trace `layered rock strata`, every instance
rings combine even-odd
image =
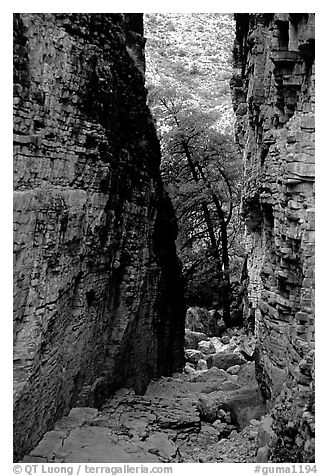
[[[184,308],[180,268],[175,251],[176,224],[171,203],[164,192],[159,172],[160,152],[153,122],[146,104],[146,91],[144,87],[144,40],[141,14],[50,14],[14,14],[14,387],[14,447],[16,460],[32,449],[57,418],[67,413],[73,405],[99,406],[107,395],[120,386],[133,387],[137,393],[143,393],[151,377],[167,374],[183,366]]]
[[[248,290],[246,316],[250,328],[254,326],[257,339],[257,372],[262,391],[267,399],[277,403],[273,410],[276,438],[272,458],[281,461],[312,461],[314,457],[314,218],[314,14],[237,14],[234,53],[235,74],[231,82],[236,118],[236,135],[244,155],[244,186],[242,207],[246,225],[248,260]]]

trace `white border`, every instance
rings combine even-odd
[[[270,3],[259,1],[244,2],[238,1],[221,2],[205,1],[195,3],[167,0],[163,3],[123,1],[119,2],[94,1],[90,2],[57,0],[56,2],[32,1],[17,1],[9,2],[3,1],[7,3],[1,7],[0,43],[1,47],[1,157],[0,161],[1,245],[1,311],[2,327],[1,338],[2,388],[1,394],[2,424],[2,443],[0,447],[0,461],[5,465],[1,470],[2,474],[12,474],[12,312],[12,160],[12,12],[19,12],[165,12],[169,13],[182,12],[216,12],[220,13],[243,12],[316,12],[316,55],[317,81],[316,94],[317,102],[316,125],[316,175],[317,179],[316,216],[316,331],[316,406],[317,410],[316,419],[317,436],[316,441],[316,461],[319,475],[325,473],[328,466],[325,461],[327,434],[327,410],[325,409],[327,372],[325,350],[327,338],[328,304],[325,299],[327,292],[327,262],[326,243],[328,235],[327,230],[327,199],[326,183],[328,179],[326,141],[328,123],[327,90],[328,79],[327,68],[328,61],[327,46],[328,13],[326,3],[317,1],[301,1],[295,2],[277,1]],[[201,471],[210,474],[253,474],[253,465],[243,464],[225,464],[224,466],[191,464],[185,465],[174,465],[174,474],[191,474]]]

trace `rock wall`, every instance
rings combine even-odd
[[[235,73],[231,83],[236,119],[236,136],[244,155],[244,186],[242,208],[245,221],[248,258],[248,289],[246,319],[250,328],[254,326],[257,339],[257,355],[256,362],[258,378],[264,396],[271,401],[276,435],[271,458],[278,461],[312,461],[314,457],[314,273],[314,14],[237,14],[234,53]]]
[[[146,91],[144,87],[144,46],[142,14],[14,14],[14,391],[14,449],[16,460],[33,448],[57,418],[67,413],[73,405],[97,406],[116,386],[131,386],[142,394],[152,376],[167,374],[183,365],[184,307],[180,268],[175,253],[176,222],[171,204],[163,189],[159,174],[160,150],[151,116],[146,104]]]

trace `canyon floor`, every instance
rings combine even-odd
[[[197,349],[186,349],[187,363],[183,372],[151,382],[144,395],[136,395],[132,389],[120,389],[100,409],[81,407],[72,409],[69,414],[56,423],[53,430],[46,433],[40,443],[24,458],[22,462],[43,462],[66,463],[82,462],[105,463],[141,463],[162,462],[166,463],[217,462],[254,462],[265,456],[266,450],[264,444],[269,433],[270,422],[255,379],[254,363],[246,360],[241,352],[249,344],[243,331],[239,330],[221,337],[206,338],[200,342],[196,341],[203,338],[202,334],[189,331],[189,344]]]

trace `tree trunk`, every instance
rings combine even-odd
[[[215,235],[213,224],[208,207],[207,203],[204,201],[202,201],[201,204],[210,240],[213,254],[216,264],[218,271],[221,271],[221,263],[220,254],[217,241]],[[183,142],[182,144],[193,178],[195,182],[199,182],[199,179],[196,168],[193,162],[187,143]]]
[[[231,288],[229,266],[228,241],[227,230],[227,223],[225,220],[224,213],[221,206],[218,198],[205,175],[203,170],[199,163],[197,167],[201,176],[211,193],[213,201],[215,205],[220,224],[221,237],[222,257],[222,273],[223,283],[222,290],[223,312],[223,319],[227,327],[230,327],[231,323],[230,304],[232,299],[231,292]]]
[[[223,320],[228,328],[231,324],[230,304],[232,298],[231,293],[231,288],[229,266],[228,244],[227,233],[227,226],[224,220],[220,222],[221,236],[222,255],[223,275]]]

